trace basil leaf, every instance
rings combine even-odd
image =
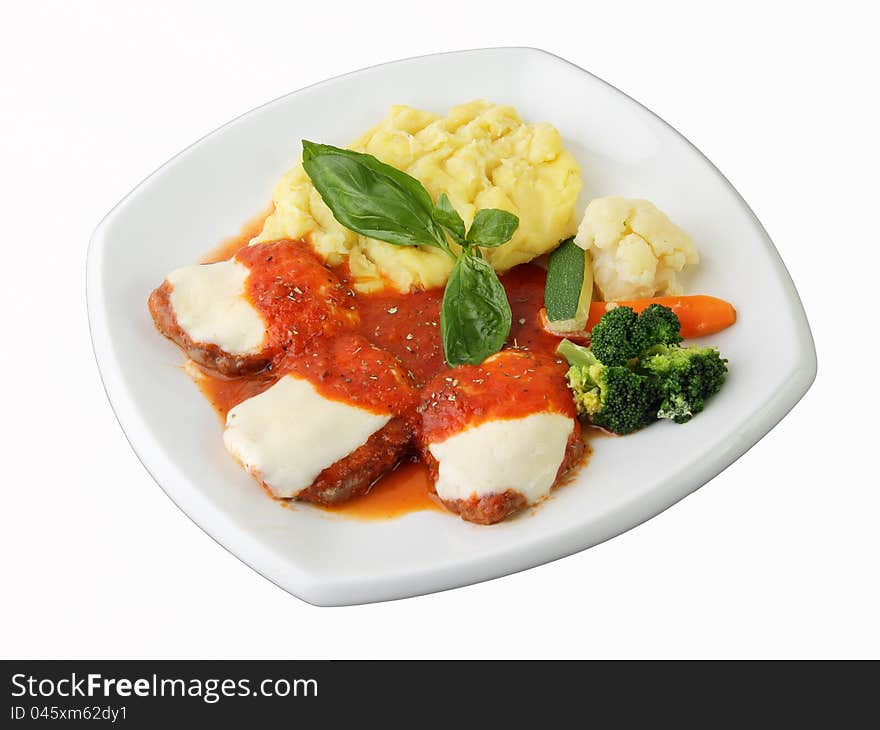
[[[448,249],[445,234],[433,218],[434,207],[430,196],[419,181],[369,155],[303,140],[303,165],[313,184],[339,223],[359,234],[396,245],[405,246],[424,245]]]
[[[463,364],[478,364],[501,349],[509,334],[511,323],[511,311],[505,291],[491,265],[483,259],[471,255],[465,252],[458,258],[446,286],[441,308],[440,327],[446,361],[451,366]]]
[[[449,231],[455,240],[460,245],[464,245],[466,241],[465,236],[465,227],[464,222],[459,214],[455,209],[445,192],[440,195],[434,210],[434,220],[439,224]]]
[[[478,211],[467,234],[467,242],[473,245],[485,247],[492,247],[501,245],[509,241],[518,227],[519,221],[517,216],[509,212],[497,209],[484,209]]]

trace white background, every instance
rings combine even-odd
[[[880,500],[877,475],[877,291],[880,239],[876,21],[867,16],[868,3],[735,3],[724,13],[709,3],[542,2],[286,2],[272,3],[24,3],[7,6],[0,29],[0,203],[4,218],[2,308],[2,505],[0,509],[0,655],[7,657],[378,658],[423,657],[880,657]],[[816,340],[820,371],[813,389],[774,431],[710,484],[648,523],[589,551],[511,577],[445,593],[379,605],[318,609],[290,597],[231,556],[180,513],[140,466],[112,415],[93,360],[85,311],[84,266],[88,237],[103,214],[148,173],[189,143],[250,108],[297,88],[359,67],[430,52],[499,45],[540,46],[585,67],[648,106],[688,137],[728,176],[768,229],[799,288]]]

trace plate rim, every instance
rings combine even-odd
[[[691,494],[735,462],[767,434],[793,409],[814,383],[818,366],[814,341],[804,307],[790,273],[763,225],[734,185],[687,137],[636,99],[582,67],[554,53],[532,46],[506,46],[448,51],[398,59],[346,72],[281,95],[237,116],[189,144],[141,180],[101,219],[90,238],[86,259],[86,304],[93,351],[103,389],[127,442],[142,466],[175,506],[214,541],[260,575],[292,595],[316,606],[341,606],[394,600],[466,586],[529,569],[593,547],[644,523]],[[276,555],[274,550],[254,540],[212,505],[209,497],[195,493],[186,501],[174,485],[175,460],[166,458],[138,414],[138,404],[120,381],[100,285],[107,242],[105,231],[133,197],[156,176],[209,137],[270,105],[298,94],[364,72],[426,59],[480,53],[496,54],[521,53],[542,55],[574,68],[640,107],[683,140],[725,184],[752,219],[785,291],[785,299],[796,327],[797,350],[804,356],[783,387],[757,409],[749,425],[737,434],[736,445],[728,451],[701,454],[685,480],[677,473],[657,484],[648,496],[635,497],[605,512],[593,525],[591,538],[579,538],[577,526],[549,533],[530,545],[528,555],[521,555],[515,548],[504,550],[503,557],[488,559],[481,557],[456,564],[394,574],[356,578],[320,577]],[[175,478],[189,482],[178,470]],[[634,520],[631,511],[636,508],[640,516]]]

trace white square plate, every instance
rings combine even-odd
[[[174,502],[207,533],[257,571],[296,596],[316,605],[342,605],[399,598],[460,586],[532,567],[595,545],[654,516],[705,483],[762,438],[799,400],[815,378],[816,362],[810,329],[794,286],[770,239],[744,201],[712,164],[671,127],[627,96],[576,66],[541,50],[512,48],[458,52],[405,60],[351,73],[290,94],[242,116],[194,144],[151,175],[110,212],[94,233],[89,252],[87,283],[90,323],[97,360],[111,404],[138,457]],[[687,285],[690,292],[709,293],[732,301],[740,313],[737,325],[709,339],[730,361],[729,381],[705,412],[685,426],[662,423],[625,438],[599,440],[589,465],[534,512],[492,527],[476,526],[437,512],[418,512],[387,522],[350,521],[306,506],[282,510],[225,454],[218,417],[180,366],[183,355],[155,331],[146,306],[147,295],[172,268],[195,261],[268,203],[274,182],[298,160],[302,137],[343,146],[384,116],[390,105],[403,103],[441,113],[475,97],[513,105],[525,120],[552,122],[582,166],[585,187],[578,214],[592,196],[611,194],[649,198],[694,236],[703,260]]]

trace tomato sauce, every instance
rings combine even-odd
[[[358,329],[363,335],[379,346],[395,355],[415,376],[416,385],[422,386],[432,377],[446,368],[440,335],[439,324],[443,289],[432,289],[405,294],[390,292],[357,296],[357,305],[361,320]],[[554,355],[559,340],[543,330],[538,313],[543,306],[546,270],[532,264],[523,264],[502,275],[500,279],[508,295],[512,313],[512,325],[506,345]]]
[[[200,259],[199,263],[208,264],[228,260],[239,250],[248,245],[250,241],[260,233],[267,218],[274,212],[275,206],[273,202],[264,210],[245,222],[238,234],[225,239],[217,246]]]
[[[346,286],[327,268],[323,265],[305,242],[284,240],[241,248],[235,255],[235,259],[250,270],[246,286],[247,297],[267,323],[267,338],[264,346],[273,354],[273,360],[302,353],[319,336],[323,339],[330,338],[358,321],[353,290]]]
[[[395,355],[414,376],[414,381],[418,388],[434,375],[446,367],[439,330],[440,307],[443,293],[441,288],[407,294],[389,293],[358,296],[358,306],[360,314],[359,332],[378,346]]]
[[[432,486],[427,467],[415,457],[402,462],[392,471],[384,475],[371,489],[368,493],[333,507],[322,507],[324,510],[352,518],[367,520],[385,520],[400,517],[412,512],[432,510],[446,513],[446,509],[438,501],[432,490]]]
[[[321,346],[312,348],[302,355],[288,356],[277,364],[278,373],[294,373],[308,380],[327,398],[352,404],[377,413],[399,415],[410,409],[415,403],[417,391],[413,385],[412,375],[403,369],[391,353],[375,346],[360,335],[348,332],[339,334]]]
[[[435,438],[453,431],[492,409],[494,416],[513,417],[540,407],[573,416],[573,404],[562,384],[566,366],[554,353],[559,340],[542,329],[539,312],[543,305],[546,271],[537,265],[523,264],[500,276],[512,309],[512,325],[503,356],[480,366],[464,366],[447,380],[439,323],[443,289],[399,293],[390,291],[362,295],[353,290],[346,266],[328,268],[319,261],[305,242],[280,241],[247,248],[271,209],[249,222],[240,232],[202,260],[205,264],[234,256],[252,270],[248,280],[248,296],[269,324],[269,343],[274,352],[272,364],[263,373],[232,379],[201,369],[196,382],[223,420],[232,407],[272,386],[284,373],[293,372],[308,379],[327,397],[353,403],[378,412],[401,413],[421,400],[426,427]],[[361,519],[389,519],[415,511],[441,509],[433,496],[426,467],[413,456],[377,481],[367,494],[326,510]],[[450,396],[445,391],[454,379],[459,403],[454,408],[445,400],[442,415],[430,416],[431,402]],[[461,383],[468,378],[475,386],[461,397]]]
[[[571,418],[575,417],[574,404],[564,380],[566,368],[558,358],[522,350],[508,349],[494,355],[478,366],[465,365],[442,373],[427,383],[423,391],[424,399],[421,408],[423,434],[427,442],[439,442],[451,435],[489,419],[508,419],[538,412],[558,413]]]
[[[278,378],[274,373],[265,372],[243,377],[226,377],[190,362],[187,368],[192,368],[191,375],[202,392],[217,412],[221,419],[225,423],[228,412],[236,405],[263,392],[276,382]]]

